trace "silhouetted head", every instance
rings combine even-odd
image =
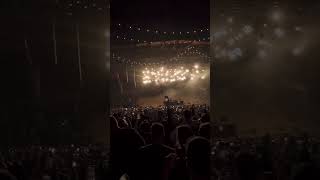
[[[144,121],[139,125],[139,129],[141,133],[150,133],[151,129],[151,126],[149,122],[148,121]]]
[[[112,115],[110,117],[109,115],[111,127],[118,127],[118,123],[116,117]]]
[[[210,163],[211,151],[210,144],[209,140],[206,139],[202,137],[196,136],[197,137],[190,138],[187,143],[186,150],[187,161],[187,165],[190,171],[192,176],[210,176]]]
[[[165,133],[163,124],[159,123],[153,123],[151,127],[152,142],[155,143],[162,143],[164,139]]]
[[[110,128],[112,132],[114,132],[120,129],[119,128],[118,122],[116,118],[117,117],[112,116],[108,117],[110,118]]]
[[[204,113],[201,118],[200,120],[202,124],[203,123],[210,122],[210,117],[209,113]]]
[[[129,126],[129,124],[127,120],[125,119],[127,118],[123,118],[123,119],[118,120],[118,126],[121,128],[128,128]]]
[[[210,122],[208,122],[200,124],[199,128],[199,132],[198,132],[200,136],[205,138],[210,139],[211,137],[211,126]]]
[[[194,135],[193,134],[191,127],[187,125],[182,125],[177,127],[176,138],[178,139],[176,139],[179,144],[180,145],[182,146],[186,144],[188,138],[189,138]]]
[[[190,120],[192,115],[192,112],[189,110],[185,110],[184,113],[184,117],[186,120]]]

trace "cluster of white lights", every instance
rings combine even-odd
[[[187,68],[182,66],[177,68],[167,68],[163,67],[157,68],[146,68],[142,71],[143,77],[142,75],[142,80],[143,84],[149,84],[153,83],[157,85],[164,84],[172,83],[190,80],[205,79],[206,79],[206,74],[207,72],[203,69],[201,69],[199,65],[195,65],[191,68]]]

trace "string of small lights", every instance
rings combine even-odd
[[[196,56],[200,58],[204,59],[204,62],[209,62],[211,61],[211,57],[207,54],[192,46],[189,47],[188,47],[183,51],[179,52],[176,56],[173,57],[168,59],[164,58],[157,58],[159,59],[155,62],[144,62],[140,60],[136,59],[136,60],[130,58],[122,57],[119,55],[118,55],[115,53],[112,54],[112,59],[116,61],[118,63],[123,63],[132,66],[136,65],[143,66],[152,66],[165,64],[174,62],[177,63],[184,59],[184,57],[191,56]]]
[[[154,28],[150,28],[144,27],[140,25],[135,25],[121,24],[117,24],[116,32],[117,31],[122,30],[126,30],[126,32],[143,32],[152,34],[157,35],[182,35],[199,34],[208,34],[209,32],[209,28],[194,28],[193,30],[185,31],[164,31]]]
[[[105,10],[109,8],[110,4],[105,0],[65,0],[61,1],[58,0],[57,2],[57,6],[59,9],[63,9],[67,14],[68,15],[73,15],[73,13],[78,12],[104,12]]]
[[[176,47],[181,45],[184,46],[196,46],[209,47],[210,43],[206,41],[184,40],[173,40],[171,41],[167,41],[149,42],[145,42],[137,44],[135,45],[138,47],[166,47],[171,46]]]
[[[115,38],[117,40],[126,41],[134,43],[141,43],[156,44],[157,40],[160,40],[160,38],[156,39],[152,40],[154,41],[148,40],[143,40],[140,38],[136,38],[131,36],[125,35],[116,35]],[[209,35],[208,37],[204,37],[190,38],[191,40],[192,38],[192,41],[204,42],[208,42],[210,39]],[[178,43],[180,42],[177,40],[172,40],[173,44]],[[187,37],[182,37],[181,35],[180,39],[184,38],[184,39]],[[163,38],[161,39],[166,39],[164,38]],[[164,41],[163,41],[161,42],[166,42]],[[167,42],[169,42],[168,40]]]
[[[144,27],[140,25],[139,25],[117,24],[113,30],[112,35],[112,39],[137,43],[147,42],[149,43],[154,41],[178,39],[190,39],[198,41],[206,41],[210,40],[210,36],[209,35],[210,33],[208,28],[193,28],[192,30],[182,31],[169,31],[161,30],[157,28],[148,27]]]

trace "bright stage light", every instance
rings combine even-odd
[[[200,79],[205,79],[207,71],[204,69],[200,69],[200,66],[197,64],[193,66],[194,67],[189,69],[187,68],[182,66],[175,68],[167,68],[163,67],[157,68],[145,68],[142,72],[142,83],[146,85],[149,84],[153,83],[157,85],[162,84],[167,84],[181,82],[189,80]]]

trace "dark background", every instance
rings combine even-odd
[[[246,0],[227,0],[225,1],[212,1],[211,10],[212,14],[211,31],[212,34],[218,31],[219,27],[225,23],[227,17],[234,17],[236,22],[240,24],[253,24],[253,26],[258,26],[267,21],[271,11],[278,8],[284,12],[285,18],[280,26],[288,28],[296,26],[303,26],[303,35],[296,35],[287,33],[285,39],[272,41],[276,50],[263,60],[260,59],[255,56],[256,48],[243,45],[239,47],[247,50],[252,54],[234,62],[222,62],[217,59],[213,71],[213,77],[211,84],[214,90],[214,110],[217,118],[226,116],[237,125],[240,134],[247,135],[251,135],[262,134],[267,132],[276,133],[288,133],[299,134],[306,132],[319,136],[318,128],[320,124],[320,117],[318,112],[320,99],[319,96],[319,82],[320,78],[319,67],[319,27],[319,10],[320,4],[316,1],[307,1],[295,0],[291,1],[283,0],[274,1]],[[291,47],[302,45],[306,41],[307,43],[302,54],[298,56],[292,56]],[[259,33],[258,29],[254,35]],[[212,48],[217,45],[213,43]]]
[[[107,138],[107,125],[105,117],[108,108],[107,69],[107,42],[108,16],[107,1],[102,0],[88,1],[74,1],[62,0],[58,1],[52,0],[43,1],[33,0],[28,1],[18,0],[1,1],[1,20],[3,24],[0,31],[1,61],[1,131],[1,145],[16,145],[36,143],[47,144],[59,144],[75,142],[83,143],[94,142],[105,142]],[[80,83],[77,51],[76,30],[77,23],[79,27],[81,55],[82,80]],[[53,45],[53,26],[54,18],[56,23],[57,63],[55,65]],[[28,44],[28,51],[25,46],[25,40]]]
[[[210,0],[205,0],[197,2],[189,0],[167,0],[159,1],[137,0],[112,0],[111,3],[111,7],[112,26],[119,22],[126,23],[138,23],[144,25],[150,25],[154,24],[163,28],[167,28],[169,30],[176,28],[187,28],[195,26],[196,27],[208,27],[210,22]]]

